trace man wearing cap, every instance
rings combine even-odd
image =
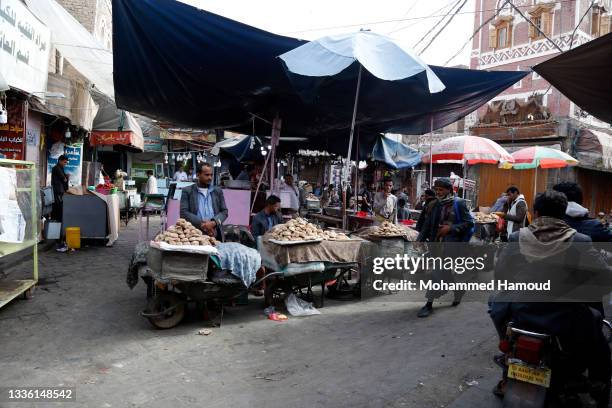
[[[439,244],[435,247],[430,248],[433,256],[446,257],[457,257],[462,249],[458,243],[465,242],[474,225],[472,217],[467,207],[465,200],[455,197],[453,193],[452,181],[448,178],[438,178],[434,183],[434,188],[436,199],[431,210],[426,217],[419,232],[418,241],[423,242],[457,243],[448,245]],[[427,304],[418,312],[418,317],[428,317],[433,311],[433,300],[444,295],[447,291],[436,291],[428,290],[426,294]],[[438,282],[442,281],[449,282],[454,282],[454,276],[453,271],[435,268],[432,272],[432,282]],[[455,290],[453,306],[459,305],[464,292]]]

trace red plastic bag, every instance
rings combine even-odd
[[[504,218],[498,217],[496,225],[496,230],[499,234],[500,233],[504,230],[506,222]]]

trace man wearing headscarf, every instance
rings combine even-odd
[[[454,196],[452,183],[449,178],[438,178],[434,183],[434,188],[436,199],[419,232],[418,241],[422,242],[455,243],[465,242],[474,226],[472,217],[464,200]],[[444,245],[438,244],[430,248],[433,256],[452,257],[459,255],[458,244]],[[444,295],[447,291],[426,291],[427,303],[418,313],[418,317],[428,317],[433,311],[433,300]],[[432,272],[432,282],[438,282],[442,281],[449,282],[454,282],[453,271],[435,268]],[[453,306],[459,305],[464,292],[455,290]]]

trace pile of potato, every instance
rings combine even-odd
[[[474,213],[474,219],[476,223],[496,223],[498,219],[498,216],[494,214],[486,214],[481,212],[478,212]]]
[[[297,218],[291,220],[286,223],[278,225],[267,234],[269,238],[281,241],[293,241],[310,240],[323,239],[323,231],[318,227],[301,218]]]
[[[323,233],[323,237],[325,240],[332,241],[341,241],[350,240],[350,239],[346,234],[338,232],[332,231],[324,231]]]
[[[155,239],[156,242],[165,242],[172,245],[193,245],[197,246],[206,245],[210,245],[215,246],[217,242],[214,237],[211,237],[203,234],[203,232],[181,217],[174,226],[170,226],[165,232],[158,235]]]
[[[383,221],[381,225],[376,227],[372,228],[370,232],[372,235],[385,236],[393,236],[404,235],[407,233],[406,229],[400,226],[387,221]]]

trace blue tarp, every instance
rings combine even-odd
[[[400,169],[417,166],[421,161],[421,152],[410,147],[402,143],[385,136],[379,136],[379,137],[372,151],[372,160],[378,161],[386,163],[390,167],[396,169]]]
[[[329,151],[346,152],[357,73],[356,63],[334,77],[317,78],[293,76],[289,79],[278,56],[301,45],[305,41],[277,35],[171,0],[113,0],[113,38],[115,94],[117,107],[157,119],[199,128],[223,128],[246,134],[252,133],[252,113],[271,121],[277,115],[282,118],[282,135],[306,137]],[[411,134],[422,134],[429,131],[432,117],[434,130],[454,122],[468,114],[523,77],[527,72],[477,71],[431,66],[446,87],[443,92],[432,94],[422,87],[423,80],[417,76],[398,81],[383,81],[365,71],[363,75],[357,121],[362,137],[388,132]],[[257,120],[256,135],[270,135],[270,125]],[[310,91],[310,99],[303,96]]]
[[[246,135],[241,135],[241,136],[224,140],[215,144],[211,151],[212,155],[218,155],[223,152],[230,155],[239,161],[246,161],[261,160],[265,158],[261,153],[261,149],[262,145],[261,141],[258,137]]]

